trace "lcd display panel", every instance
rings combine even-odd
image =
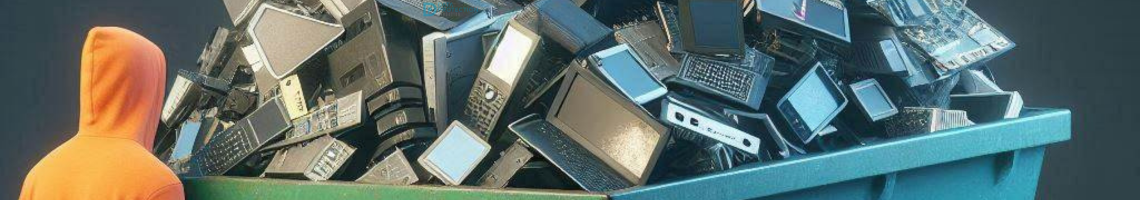
[[[178,137],[175,144],[173,152],[170,158],[179,159],[189,158],[194,148],[194,144],[202,124],[198,119],[188,119],[181,127]]]
[[[836,109],[839,109],[840,103],[836,101],[837,98],[830,93],[823,79],[814,73],[810,73],[804,79],[799,88],[794,91],[788,99],[794,109],[798,112],[804,122],[810,130],[818,130],[820,126],[825,124],[827,120]]]
[[[868,84],[861,85],[854,90],[855,97],[858,99],[869,116],[875,117],[885,115],[887,115],[896,110],[895,106],[891,104],[890,100],[882,90],[876,81]]]
[[[419,159],[419,162],[434,171],[449,185],[458,185],[465,179],[490,150],[490,146],[474,133],[457,123],[453,123],[431,146],[427,152]]]
[[[602,90],[581,77],[576,77],[571,84],[560,110],[555,116],[569,128],[568,134],[576,134],[588,142],[587,146],[592,146],[601,151],[607,156],[637,177],[642,177],[652,157],[662,135],[635,114],[622,107],[620,103],[604,94]]]
[[[692,1],[689,6],[693,13],[691,17],[694,30],[694,41],[697,46],[704,47],[737,47],[741,42],[738,37],[734,37],[723,35],[726,33],[731,33],[740,32],[741,24],[728,23],[738,21],[739,15],[725,13],[739,12],[739,3],[732,1]]]
[[[496,48],[488,69],[490,73],[504,81],[510,85],[514,85],[514,82],[521,73],[520,71],[523,67],[532,52],[536,39],[528,37],[514,27],[508,26],[505,30],[503,34],[505,34]]]

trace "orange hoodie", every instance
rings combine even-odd
[[[129,30],[111,27],[96,27],[89,32],[82,52],[79,131],[75,136],[48,154],[29,172],[24,182],[20,196],[20,200],[47,199],[184,199],[182,184],[172,171],[151,154],[151,148],[159,121],[162,99],[164,94],[166,68],[164,55],[157,46],[145,38]]]

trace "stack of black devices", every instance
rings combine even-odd
[[[220,28],[208,39],[194,71],[180,71],[162,111],[162,125],[157,132],[156,153],[178,173],[188,176],[239,176],[315,180],[337,180],[390,185],[461,185],[491,188],[515,187],[609,191],[722,171],[751,163],[774,161],[849,148],[907,135],[926,133],[1018,117],[1023,103],[1019,93],[1000,89],[984,63],[1013,48],[1014,44],[958,1],[731,0],[623,1],[519,0],[223,0],[235,29]]]

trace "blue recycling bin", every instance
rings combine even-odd
[[[590,193],[579,191],[521,189],[488,189],[469,187],[416,186],[392,186],[333,181],[309,181],[224,177],[193,178],[184,180],[186,192],[191,199],[480,199],[758,199],[1034,199],[1046,145],[1068,140],[1071,135],[1071,114],[1068,110],[1026,108],[1019,118],[936,132],[886,140],[844,150],[810,155],[775,162],[753,163],[722,172],[604,193]]]

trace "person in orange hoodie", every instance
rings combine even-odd
[[[159,121],[165,87],[166,61],[163,53],[155,44],[138,34],[126,29],[111,27],[96,27],[89,31],[82,53],[80,89],[80,117],[78,134],[52,151],[29,172],[23,184],[20,200],[55,199],[184,199],[183,187],[176,175],[150,152]]]

